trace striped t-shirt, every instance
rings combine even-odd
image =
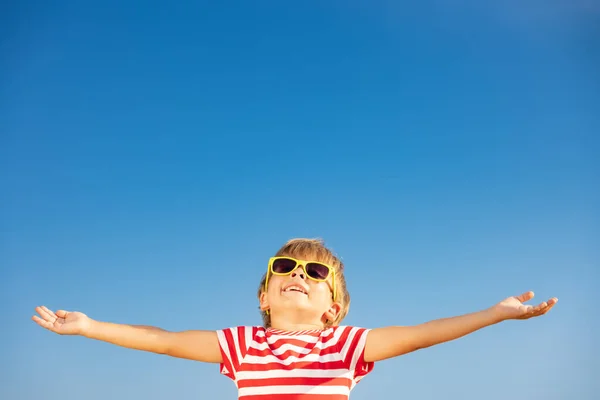
[[[374,364],[364,362],[364,351],[368,329],[344,326],[330,328],[323,330],[299,331],[292,332],[260,327],[241,326],[217,331],[223,361],[220,366],[220,372],[234,381],[238,389],[239,400],[277,399],[282,400],[348,400],[351,389],[366,375],[373,370]]]

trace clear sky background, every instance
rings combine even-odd
[[[77,337],[62,337],[41,329],[30,320],[35,305],[83,311],[93,318],[115,322],[156,325],[168,329],[214,329],[261,322],[255,293],[268,258],[291,237],[322,237],[344,260],[353,301],[346,324],[370,327],[411,324],[482,309],[510,296],[534,289],[536,303],[557,295],[559,303],[545,318],[490,327],[460,340],[380,363],[352,392],[352,399],[504,399],[596,400],[600,389],[597,296],[599,286],[600,122],[600,8],[591,1],[475,2],[313,1],[297,2],[249,1],[197,2],[103,2],[99,5],[37,1],[12,2],[0,14],[0,218],[0,298],[4,309],[0,337],[0,398],[8,400],[135,399],[235,399],[234,384],[218,373],[219,367],[124,349]]]

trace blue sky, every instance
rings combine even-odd
[[[0,332],[3,399],[95,399],[236,398],[234,384],[218,374],[218,367],[127,350],[77,337],[61,337],[37,327],[30,319],[36,305],[82,311],[99,320],[159,326],[171,330],[210,329],[261,323],[254,294],[269,257],[291,237],[322,237],[344,260],[353,301],[346,324],[370,327],[413,324],[486,308],[506,297],[534,289],[537,302],[557,295],[560,303],[545,318],[490,327],[460,340],[380,363],[352,392],[352,398],[465,399],[543,398],[592,400],[600,387],[593,374],[600,369],[595,296],[598,291],[599,117],[600,102],[598,8],[584,1],[515,2],[487,6],[470,0],[453,6],[429,0],[417,4],[353,0],[285,4],[278,2],[182,2],[175,7],[157,2],[105,2],[100,6],[29,1],[11,5],[0,17],[0,141],[1,184],[0,299],[4,300],[4,328]]]

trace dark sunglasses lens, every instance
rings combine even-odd
[[[327,278],[329,274],[329,268],[326,266],[322,264],[318,263],[307,263],[306,268],[306,273],[311,277],[315,279],[323,280]]]
[[[278,259],[273,262],[273,266],[272,267],[274,272],[277,273],[283,274],[291,272],[295,267],[297,263],[293,260],[287,259]]]

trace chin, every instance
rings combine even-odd
[[[293,299],[285,298],[278,302],[277,302],[280,309],[290,310],[305,311],[314,310],[315,306],[308,301],[308,299]]]

